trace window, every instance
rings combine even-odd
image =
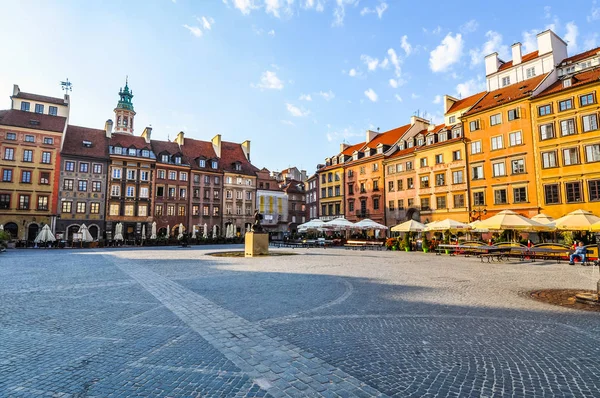
[[[378,180],[374,180],[373,183],[373,191],[379,191],[378,182]],[[339,194],[339,186],[338,188],[338,196]]]
[[[218,165],[217,161],[211,161],[211,168],[213,169],[217,169]]]
[[[125,209],[124,214],[126,216],[134,216],[134,205],[132,204],[127,204],[129,205],[125,205]]]
[[[236,171],[241,171],[242,167],[241,163],[235,163],[234,167]]]
[[[583,116],[582,119],[583,131],[586,132],[599,129],[598,128],[598,121],[596,113],[591,115]]]
[[[154,215],[158,217],[164,216],[163,215],[163,205],[156,205]]]
[[[156,196],[159,197],[163,197],[164,195],[164,187],[162,186],[157,186],[156,189]]]
[[[559,185],[557,184],[552,184],[550,185],[545,185],[544,187],[544,191],[545,203],[548,204],[559,204],[560,202],[560,198]]]
[[[172,187],[169,187],[168,190],[168,198],[172,199],[175,198],[176,192],[176,188]]]
[[[407,205],[408,207],[412,207],[414,204],[414,198],[410,198],[408,199],[407,200]]]
[[[180,156],[176,156],[175,159],[175,163],[177,164],[181,164],[181,158]]]
[[[425,211],[429,211],[430,209],[430,199],[428,198],[421,198],[421,210]]]
[[[449,124],[454,124],[456,121],[456,117],[454,116],[450,116],[449,119]]]
[[[426,167],[427,165],[427,158],[421,158],[420,161],[420,167]]]
[[[89,170],[89,163],[86,163],[80,162],[79,167],[79,172],[83,173],[87,173]]]
[[[452,157],[453,161],[456,161],[461,160],[461,151],[459,150],[452,152]]]
[[[123,148],[116,146],[118,147],[114,147],[114,153],[117,154],[122,154],[123,150]]]
[[[473,166],[472,169],[472,179],[474,180],[483,179],[484,177],[483,171],[483,167],[482,165],[480,166]]]
[[[463,175],[463,171],[461,170],[457,170],[459,171],[454,171],[452,172],[453,180],[453,184],[460,184],[464,182]]]
[[[14,160],[14,149],[12,148],[5,148],[4,155],[4,160]]]
[[[599,201],[600,199],[600,180],[589,180],[588,183],[588,189],[589,201]]]
[[[365,172],[365,166],[360,166],[359,170],[359,174],[365,174],[366,170]]]
[[[429,176],[424,176],[420,178],[420,188],[429,188]]]
[[[188,180],[188,176],[187,172],[180,172],[180,180],[182,181],[186,181]]]
[[[435,177],[436,186],[442,186],[446,185],[445,182],[445,174],[443,173],[439,174],[436,174]]]
[[[543,116],[548,115],[552,113],[552,108],[550,104],[546,105],[545,105],[538,107],[538,114],[539,116]]]
[[[353,195],[354,193],[354,185],[352,184],[348,184],[348,193],[349,195]],[[322,193],[321,197],[326,197],[323,195],[325,192],[323,188],[321,193]]]
[[[38,113],[43,114],[44,110],[44,105],[42,104],[35,104],[35,113]]]
[[[389,181],[388,184],[388,192],[394,192],[394,181]]]
[[[169,155],[163,155],[165,154],[161,155],[161,162],[164,163],[169,163]],[[205,167],[202,164],[200,165],[203,167]],[[202,162],[204,161],[199,161]]]
[[[586,94],[588,95],[584,95],[580,96],[580,104],[581,106],[585,106],[595,103],[593,94]]]
[[[149,188],[147,187],[140,187],[139,192],[139,197],[142,198],[148,198],[149,196]]]
[[[48,114],[52,116],[57,116],[58,110],[58,108],[54,106],[49,106],[49,110]]]
[[[30,110],[30,103],[28,102],[23,102],[25,101],[21,102],[21,109],[22,111],[26,111],[29,112]]]
[[[563,149],[563,165],[565,166],[579,164],[580,162],[579,157],[579,153],[578,148],[566,148],[568,149]]]
[[[573,108],[573,103],[572,99],[566,99],[568,100],[559,101],[559,110],[562,111],[568,110]]]
[[[373,163],[372,167],[372,171],[378,171],[379,167],[379,164],[377,163]],[[336,176],[339,180],[339,178],[337,174],[336,172]]]
[[[160,179],[165,179],[165,170],[160,169],[158,170],[157,171],[157,178]]]
[[[178,215],[181,216],[185,216],[186,214],[186,206],[184,205],[180,205],[178,208]]]
[[[214,184],[216,185],[220,184],[220,177],[216,176],[214,178]]]
[[[581,184],[580,182],[567,182],[569,183],[565,183],[566,201],[567,203],[582,202]]]
[[[535,67],[531,67],[526,69],[526,78],[528,79],[533,77],[536,76],[535,71]]]
[[[474,131],[479,130],[479,120],[474,120],[469,123],[470,131]]]
[[[403,181],[404,180],[401,179],[397,180],[397,187],[398,191],[404,190],[403,189]]]
[[[111,188],[111,196],[120,196],[120,191],[121,187],[118,185],[112,185]]]
[[[509,145],[511,146],[522,145],[523,143],[522,137],[522,133],[521,131],[517,131],[509,134]]]
[[[413,189],[414,187],[414,181],[412,177],[408,177],[410,178],[407,178],[407,189]]]
[[[72,202],[70,201],[63,201],[61,207],[61,212],[64,213],[71,213],[72,211]]]
[[[100,164],[93,164],[93,173],[96,174],[101,174],[102,172],[102,165]]]
[[[176,180],[177,178],[177,172],[175,171],[169,171],[168,178],[170,180]]]
[[[511,161],[511,164],[512,174],[520,174],[525,173],[525,164],[524,159],[516,159]]]
[[[181,199],[185,199],[187,195],[187,190],[184,188],[180,188],[179,191],[179,198]]]
[[[569,120],[564,120],[560,122],[561,131],[561,135],[564,136],[575,134],[575,126],[574,119],[567,119]]]
[[[373,209],[375,210],[379,210],[380,206],[380,199],[378,198],[373,198]]]
[[[491,149],[494,150],[502,149],[503,147],[503,137],[501,136],[491,137]]]
[[[506,189],[499,189],[494,191],[494,203],[497,204],[507,204],[507,193]]]
[[[72,179],[65,179],[63,182],[63,190],[73,190],[74,182]]]
[[[490,115],[490,125],[492,126],[497,125],[502,123],[502,119],[501,114]]]
[[[407,161],[406,164],[406,171],[410,171],[413,170],[413,162],[411,161]]]
[[[83,192],[87,191],[87,181],[83,180],[79,180],[78,183],[78,191],[83,191]]]
[[[36,142],[35,141],[35,137],[32,135],[25,135],[25,142],[32,143]]]
[[[30,207],[30,196],[28,195],[19,195],[19,210],[28,210]]]
[[[23,155],[23,161],[26,162],[32,162],[33,156],[33,151],[31,150],[24,150]]]
[[[135,148],[129,148],[128,151],[128,155],[131,156],[136,156],[137,151],[136,150]],[[125,210],[127,214],[127,208],[130,206],[126,206]],[[130,207],[132,207],[131,212],[132,214],[133,212],[133,206]]]
[[[506,175],[505,164],[504,162],[493,163],[493,176],[495,177],[504,176]]]
[[[503,87],[506,86],[510,85],[510,78],[509,76],[507,77],[503,77],[502,80],[502,85]]]
[[[464,208],[465,206],[465,199],[464,194],[457,194],[453,196],[454,204],[454,208]]]
[[[519,187],[513,189],[513,193],[514,203],[523,203],[527,202],[527,191],[526,187]]]
[[[436,197],[436,209],[445,209],[447,208],[446,197],[444,196],[439,196],[441,197]]]
[[[50,173],[48,172],[40,172],[40,185],[49,185],[50,183]]]
[[[443,156],[442,154],[439,154],[435,155],[435,160],[436,164],[442,164],[443,162]]]
[[[100,192],[101,190],[101,182],[99,181],[93,181],[92,184],[92,192]]]
[[[31,178],[32,172],[30,171],[22,171],[22,175],[21,180],[22,183],[31,183]]]
[[[150,151],[146,149],[144,149],[140,152],[142,153],[142,157],[150,157]]]
[[[16,133],[13,133],[10,132],[6,133],[6,140],[12,140],[12,141],[16,140]]]
[[[203,216],[209,216],[210,212],[209,214],[209,206],[207,205],[203,205]]]
[[[541,140],[545,140],[550,139],[555,137],[553,126],[551,123],[549,124],[540,125],[540,136]]]
[[[404,199],[399,199],[398,202],[398,208],[399,210],[403,210],[404,208]]]
[[[136,170],[128,169],[127,172],[127,179],[130,180],[135,180],[136,178]]]
[[[94,203],[90,203],[90,214],[99,214],[100,212],[100,204],[96,202],[92,202]]]
[[[5,182],[12,182],[12,176],[13,170],[11,169],[3,169],[3,176],[2,181]]]
[[[219,216],[220,212],[220,207],[218,206],[213,206],[213,216]]]
[[[600,161],[600,144],[593,144],[595,145],[591,145],[585,146],[586,160],[586,162],[595,162]]]
[[[119,179],[121,178],[122,169],[120,168],[113,168],[112,171],[112,178]]]
[[[215,200],[219,199],[219,191],[217,190],[213,190],[213,197]]]
[[[149,171],[140,171],[140,180],[143,181],[149,181],[149,177],[150,173]]]
[[[38,199],[37,210],[48,210],[48,196],[38,196]]]
[[[112,216],[118,216],[120,212],[120,205],[118,204],[110,204],[109,213]]]
[[[396,210],[395,209],[395,202],[392,200],[391,199],[388,203],[388,207],[390,211]]]
[[[135,187],[131,186],[127,186],[126,189],[126,196],[129,197],[134,197],[135,195]]]
[[[76,213],[85,213],[86,211],[86,203],[84,202],[77,202],[76,207]]]
[[[558,166],[557,159],[557,155],[556,151],[552,151],[550,152],[543,152],[542,155],[542,167],[545,168],[549,168],[556,167]]]
[[[477,154],[482,152],[482,150],[481,141],[474,141],[476,142],[471,142],[471,154]]]

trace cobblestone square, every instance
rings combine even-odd
[[[420,253],[307,249],[293,250],[298,255],[247,259],[207,256],[224,247],[92,250],[13,250],[0,256],[0,397],[260,397],[349,396],[444,397],[598,397],[600,389],[600,317],[598,313],[572,310],[535,301],[526,296],[529,290],[556,288],[593,289],[599,276],[589,267],[572,267],[564,263],[511,261],[486,265],[472,257],[454,257]]]

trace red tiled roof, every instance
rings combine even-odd
[[[341,155],[349,156],[352,155],[353,152],[358,150],[362,148],[365,144],[365,142],[360,142],[362,143],[355,144],[350,146],[343,151],[342,150]]]
[[[376,136],[369,142],[364,146],[367,148],[376,148],[380,144],[386,145],[390,146],[397,142],[402,136],[411,126],[411,124],[406,124],[406,125],[381,133]]]
[[[584,71],[571,76],[571,87],[563,87],[563,80],[559,80],[554,83],[547,88],[534,98],[537,98],[548,95],[557,93],[563,91],[567,91],[587,84],[594,83],[600,83],[600,67],[596,67],[596,68],[589,70]]]
[[[61,153],[63,155],[81,156],[102,159],[108,159],[108,139],[104,130],[68,125]],[[87,141],[91,142],[91,147],[87,147],[83,145],[83,141]]]
[[[150,144],[146,143],[145,138],[142,137],[119,133],[113,133],[109,141],[109,145],[114,146],[119,146],[125,148],[135,147],[137,149],[145,149],[152,150]]]
[[[180,149],[178,144],[174,142],[155,140],[151,140],[151,144],[153,152],[158,156],[160,152],[165,152],[171,155],[174,155],[182,152]]]
[[[443,145],[456,142],[460,142],[463,138],[462,137],[458,137],[456,138],[452,138],[445,141],[433,143],[428,145],[427,144],[414,148],[417,150],[424,149],[428,149],[434,147]]]
[[[284,188],[283,187],[284,192],[289,193],[304,193],[305,191],[298,188],[298,185],[302,185],[304,184],[300,181],[294,180],[290,180]]]
[[[393,159],[399,157],[403,157],[401,156],[407,155],[413,152],[418,148],[416,147],[410,147],[412,148],[408,148],[401,150],[397,151],[393,154],[386,158],[389,159]]]
[[[456,112],[462,109],[469,108],[474,105],[477,101],[483,97],[486,93],[487,92],[483,91],[460,100],[454,103],[446,113],[451,113]]]
[[[228,172],[249,175],[254,175],[259,169],[250,163],[247,159],[242,148],[241,144],[237,143],[222,141],[221,144],[221,160],[220,165],[222,170]],[[241,165],[241,170],[236,170],[234,165],[238,161]]]
[[[568,63],[576,63],[580,61],[594,56],[600,54],[600,47],[595,48],[572,56],[567,58],[560,62],[560,65]]]
[[[524,63],[532,60],[538,57],[538,52],[537,50],[530,53],[523,55],[522,58],[521,63]],[[498,70],[501,71],[509,68],[513,66],[513,61],[511,60],[499,66]]]
[[[216,159],[217,157],[215,152],[213,146],[212,142],[205,141],[188,138],[184,138],[184,144],[181,148],[182,151],[187,163],[191,165],[195,169],[203,169],[200,168],[196,159],[200,158],[209,159]]]
[[[66,121],[65,117],[40,114],[18,110],[4,110],[0,114],[0,125],[7,126],[27,128],[31,129],[58,132],[63,132]]]
[[[43,102],[52,103],[60,105],[68,105],[63,98],[61,98],[46,96],[31,93],[21,92],[21,91],[16,95],[10,98],[16,98],[29,100]]]
[[[487,93],[477,104],[468,111],[465,115],[470,115],[518,100],[529,97],[533,90],[546,78],[548,74],[545,74],[534,77],[530,79],[507,86]]]
[[[437,133],[446,127],[444,123],[434,126],[433,130],[429,131],[429,129],[427,129],[427,133],[425,134],[426,136],[433,133]]]

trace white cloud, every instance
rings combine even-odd
[[[332,23],[332,27],[339,27],[343,26],[345,15],[345,6],[353,6],[358,4],[358,0],[335,0],[336,5],[333,13],[334,19]]]
[[[441,95],[436,95],[434,98],[433,102],[434,104],[438,104],[441,103],[441,99],[442,99]]]
[[[195,26],[190,26],[186,24],[184,24],[183,27],[187,29],[193,35],[197,37],[202,37],[203,33],[201,29],[199,27]]]
[[[374,90],[370,88],[364,92],[365,96],[367,96],[367,98],[373,102],[377,102],[378,98],[378,96],[374,91]]]
[[[408,42],[407,35],[403,35],[401,39],[401,47],[404,51],[407,57],[408,56],[410,55],[412,51],[412,47],[410,43]]]
[[[301,94],[299,98],[299,100],[308,101],[312,101],[312,98],[310,94]]]
[[[397,88],[398,86],[398,82],[394,79],[390,79],[389,81],[389,85],[394,88]]]
[[[589,50],[597,47],[597,45],[598,33],[594,33],[590,36],[588,36],[588,37],[584,42],[584,46],[583,50]]]
[[[280,9],[282,5],[279,0],[265,0],[265,10],[267,14],[272,13],[275,17],[280,18],[279,9]]]
[[[471,66],[475,66],[481,64],[486,56],[494,52],[498,52],[500,59],[506,60],[509,54],[507,45],[502,44],[503,39],[501,34],[497,32],[493,31],[488,31],[485,35],[488,40],[485,42],[481,48],[475,48],[470,50],[469,52],[471,59]]]
[[[295,125],[292,121],[286,120],[281,120],[281,123],[286,125],[295,126]]]
[[[597,7],[597,2],[593,0],[591,12],[589,16],[587,16],[587,21],[590,22],[597,20],[600,20],[600,7]]]
[[[306,116],[310,113],[309,111],[295,106],[289,103],[286,103],[286,107],[288,111],[292,116],[297,117],[302,117]]]
[[[273,36],[275,36],[275,32],[273,29],[269,31],[268,34],[268,35]]]
[[[537,48],[537,40],[536,35],[537,37],[538,30],[534,29],[532,30],[523,32],[522,35],[523,40],[522,41],[523,51],[524,53],[528,53],[536,50]]]
[[[441,31],[442,30],[441,26],[438,25],[437,27],[432,30],[431,31],[424,27],[422,29],[425,34],[439,34]]]
[[[368,70],[372,71],[376,70],[379,64],[379,60],[377,58],[373,58],[367,55],[362,54],[364,55],[361,55],[361,60],[367,65],[368,69]]]
[[[322,12],[324,9],[324,5],[322,0],[305,0],[304,4],[304,8],[307,9],[314,9],[318,12]]]
[[[362,16],[373,13],[373,14],[377,14],[379,19],[381,19],[383,14],[387,9],[388,7],[387,3],[383,2],[378,5],[372,9],[367,7],[363,8],[360,13],[361,17]]]
[[[417,99],[421,97],[420,95],[413,93],[411,93],[411,99]]]
[[[395,75],[400,78],[401,73],[400,62],[398,57],[394,49],[390,48],[387,53],[395,69]]]
[[[397,94],[395,94],[395,97],[398,102],[402,102],[403,100],[401,96]]]
[[[251,10],[255,9],[256,7],[253,0],[233,0],[234,7],[238,9],[242,12],[242,14],[246,15],[250,14]]]
[[[429,61],[430,69],[434,72],[444,72],[452,65],[458,62],[462,54],[464,45],[461,34],[452,35],[452,33],[448,33],[442,41],[435,49],[431,51]]]
[[[202,16],[201,18],[197,18],[198,21],[202,23],[204,29],[207,30],[211,30],[214,23],[215,22],[213,18],[209,17],[209,18]]]
[[[319,94],[321,97],[327,101],[329,101],[335,98],[335,94],[330,90],[327,92],[320,91]]]
[[[265,71],[261,76],[260,82],[256,85],[252,84],[251,87],[258,88],[262,90],[267,89],[272,89],[281,90],[284,86],[282,81],[277,77],[276,72],[270,71]]]
[[[456,86],[456,94],[458,98],[464,98],[474,94],[481,91],[485,90],[485,81],[479,77],[479,78],[475,79],[475,78],[469,80],[463,83],[461,83]]]
[[[460,31],[464,34],[466,34],[471,33],[476,31],[479,25],[479,23],[474,19],[472,19],[459,27]]]
[[[566,23],[566,32],[564,36],[564,40],[568,43],[568,47],[571,54],[575,53],[578,49],[577,40],[578,34],[579,34],[577,25],[573,21]]]
[[[544,18],[546,19],[550,19],[551,17],[551,6],[545,6],[544,9]]]
[[[348,75],[351,77],[358,77],[362,75],[362,72],[360,70],[353,68],[348,71]]]

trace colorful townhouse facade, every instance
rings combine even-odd
[[[272,237],[279,238],[283,238],[283,234],[288,231],[288,205],[287,196],[283,189],[280,185],[280,181],[277,180],[268,169],[264,168],[256,172],[257,178],[257,196],[258,210],[263,216],[262,224],[264,228]]]
[[[319,180],[319,186],[320,192],[318,196],[319,211],[319,218],[324,221],[329,221],[336,218],[345,216],[345,185],[346,178],[343,164],[351,155],[354,150],[361,147],[364,143],[351,146],[342,143],[339,154],[326,159],[324,165],[318,169],[316,173]]]
[[[307,178],[307,187],[306,198],[307,214],[308,220],[319,219],[319,181],[318,174],[316,173]]]

